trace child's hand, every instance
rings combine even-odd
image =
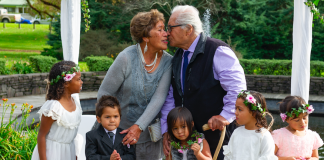
[[[121,159],[119,153],[118,154],[116,150],[114,150],[110,157],[110,160],[120,160]]]
[[[194,152],[194,155],[197,156],[200,152],[200,145],[196,143],[195,143],[193,144],[192,144],[191,148]]]

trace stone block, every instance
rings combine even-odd
[[[7,96],[9,97],[13,97],[15,95],[16,91],[14,88],[8,87],[7,90]]]
[[[2,91],[6,91],[7,89],[7,85],[6,84],[2,84],[1,87]]]
[[[15,97],[23,96],[24,95],[23,92],[16,92],[15,95]]]
[[[272,87],[272,91],[277,92],[275,91],[279,91],[279,87]]]
[[[32,91],[33,96],[35,94],[41,94],[40,87],[34,87]]]

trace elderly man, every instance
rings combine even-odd
[[[204,133],[206,139],[209,143],[212,155],[214,154],[220,138],[221,132],[226,125],[227,127],[226,136],[223,144],[227,144],[232,133],[236,126],[233,121],[235,120],[235,103],[239,92],[246,89],[246,82],[244,72],[235,54],[226,43],[220,40],[207,37],[203,32],[202,27],[202,23],[199,17],[199,12],[195,7],[186,5],[187,6],[177,6],[172,10],[172,14],[169,20],[167,28],[168,38],[171,46],[178,47],[172,61],[173,67],[172,77],[170,89],[166,100],[161,111],[162,115],[161,122],[162,127],[164,150],[165,155],[169,155],[169,136],[167,132],[166,117],[170,110],[177,106],[187,107],[193,115],[195,127],[198,132]],[[212,130],[203,131],[202,126],[207,123]],[[224,159],[223,150],[221,149],[218,159]]]

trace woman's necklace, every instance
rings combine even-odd
[[[157,57],[158,53],[157,52],[154,60],[153,63],[149,64],[146,64],[143,54],[142,50],[141,49],[139,43],[138,45],[138,49],[139,47],[141,59],[144,66],[144,69],[149,73],[150,72],[154,69],[157,61]],[[154,66],[148,71],[145,67],[145,66],[148,67]]]

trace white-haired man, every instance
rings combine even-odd
[[[223,145],[227,144],[231,134],[236,127],[233,121],[235,120],[235,103],[239,92],[246,89],[246,82],[244,72],[235,54],[226,43],[217,39],[207,37],[203,32],[202,23],[199,17],[199,12],[195,7],[186,5],[184,6],[177,6],[172,10],[172,14],[169,20],[167,28],[168,38],[171,46],[178,47],[172,61],[173,67],[172,77],[170,89],[166,100],[161,110],[162,114],[161,123],[162,127],[164,150],[164,154],[168,155],[170,150],[169,145],[169,136],[167,132],[166,117],[170,110],[177,106],[182,106],[188,108],[191,112],[193,116],[195,127],[198,132],[204,133],[206,139],[209,143],[212,155],[213,155],[218,144],[219,139],[224,126],[227,126],[225,139]],[[212,130],[206,131],[202,131],[202,126],[207,123]],[[217,159],[224,159],[222,148]]]

